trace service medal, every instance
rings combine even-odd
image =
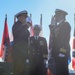
[[[42,45],[43,47],[44,43],[43,41],[42,41],[40,41],[40,45]]]

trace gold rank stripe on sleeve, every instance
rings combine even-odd
[[[66,53],[67,50],[63,48],[60,48],[60,52],[65,53]]]

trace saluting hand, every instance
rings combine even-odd
[[[55,18],[56,17],[52,16],[51,21],[51,25],[55,25],[55,21],[56,23],[55,19]]]

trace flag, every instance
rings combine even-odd
[[[1,45],[0,46],[0,58],[2,56]]]
[[[33,25],[31,21],[30,32],[30,37],[34,35]],[[32,18],[32,14],[30,14],[30,18]]]
[[[7,15],[6,14],[5,19],[4,28],[2,40],[1,49],[0,56],[2,57],[3,61],[7,61],[8,59],[8,54],[10,47],[10,42],[8,29],[7,19]]]
[[[75,25],[74,27],[74,35],[73,42],[73,46],[72,57],[72,67],[75,71]],[[75,13],[74,15],[74,26],[75,24]]]
[[[42,19],[42,14],[40,14],[40,27],[42,28]],[[43,37],[43,29],[42,29],[41,30],[39,36]]]
[[[53,74],[48,67],[47,71],[47,75],[53,75]]]
[[[75,25],[74,27],[74,33],[73,44],[73,49],[75,49]],[[75,23],[75,13],[74,15],[74,25]]]

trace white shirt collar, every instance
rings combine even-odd
[[[36,38],[37,37],[38,40],[39,36],[35,36],[34,35],[35,40]]]

